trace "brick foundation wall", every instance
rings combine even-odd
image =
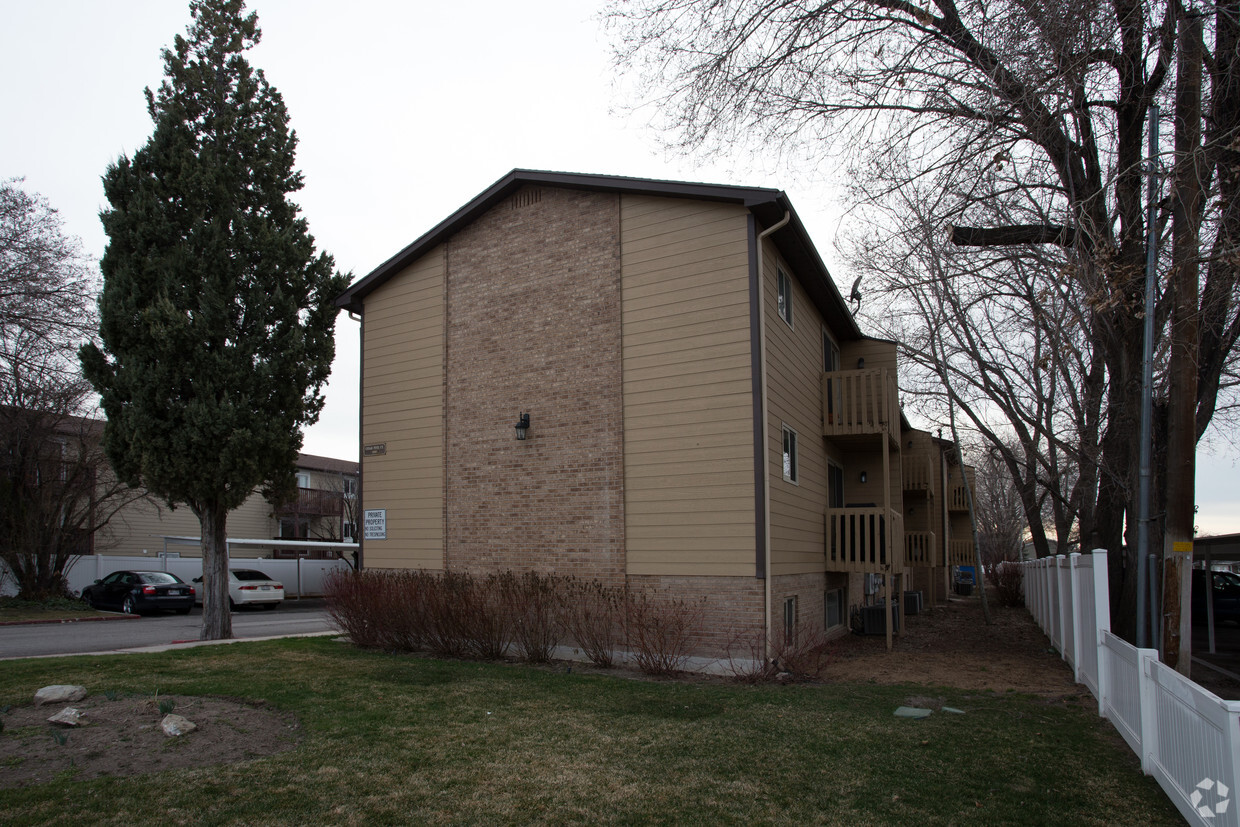
[[[713,656],[726,655],[730,647],[734,656],[741,658],[750,656],[745,639],[756,635],[760,640],[764,597],[763,581],[755,578],[742,577],[631,575],[627,578],[630,593],[646,592],[663,597],[669,596],[696,604],[701,603],[701,616],[694,642],[694,654]]]
[[[797,635],[815,635],[823,633],[825,616],[824,597],[826,582],[825,573],[786,575],[772,577],[771,627],[773,640],[780,641],[784,633],[784,606],[787,599],[795,596],[797,600]]]
[[[624,581],[623,450],[619,222],[617,196],[557,189],[524,188],[462,230],[448,242],[447,262],[445,567],[480,572],[500,570],[555,572],[620,586]],[[528,440],[516,441],[513,425],[523,411],[531,415]]]

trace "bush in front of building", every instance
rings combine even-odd
[[[324,584],[329,612],[351,641],[359,647],[399,652],[427,651],[439,657],[499,660],[513,648],[521,661],[547,663],[563,640],[571,640],[596,666],[612,667],[623,642],[635,667],[649,674],[668,675],[683,670],[703,615],[704,602],[646,593],[628,594],[622,589],[553,574],[501,572],[478,576],[466,572],[362,571],[343,570],[332,574]]]

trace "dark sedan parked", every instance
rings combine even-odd
[[[93,608],[115,608],[128,614],[139,614],[152,611],[171,610],[181,614],[188,614],[195,604],[195,588],[173,574],[161,571],[116,571],[82,590],[82,598]]]

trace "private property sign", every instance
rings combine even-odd
[[[363,536],[365,540],[386,540],[386,509],[365,509],[364,513],[363,528]]]

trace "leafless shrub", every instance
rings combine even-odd
[[[373,573],[336,570],[324,579],[324,591],[329,614],[354,645],[364,648],[380,648],[381,625],[376,622],[378,616],[374,610],[380,585]]]
[[[724,666],[730,676],[735,680],[746,683],[761,683],[773,677],[771,666],[766,657],[765,633],[762,628],[752,626],[732,631],[724,648]]]
[[[561,605],[561,616],[563,627],[594,665],[604,668],[610,668],[614,666],[624,618],[624,603],[623,594],[620,590],[606,586],[596,581],[583,582],[569,579],[564,582],[565,598]]]
[[[829,647],[828,640],[823,632],[807,633],[798,628],[793,628],[791,636],[782,632],[772,644],[770,666],[774,676],[786,675],[793,679],[816,679],[827,664]]]
[[[521,659],[533,663],[546,663],[550,660],[561,639],[563,628],[562,618],[564,613],[562,607],[566,598],[567,578],[555,575],[544,575],[528,571],[519,576],[507,571],[500,578],[509,617],[512,639]]]
[[[994,586],[996,598],[1000,606],[1015,608],[1023,607],[1025,603],[1023,588],[1023,568],[1019,563],[1009,562],[1003,562],[994,566],[991,579]]]
[[[669,675],[682,671],[688,658],[693,632],[700,623],[705,600],[693,601],[668,597],[657,597],[642,593],[630,594],[626,604],[626,626],[628,642],[635,664],[641,672],[652,675]]]
[[[733,679],[746,683],[758,683],[776,680],[784,681],[816,679],[829,660],[831,645],[823,632],[808,633],[796,628],[790,638],[782,633],[772,642],[768,654],[763,628],[749,627],[733,633],[725,647],[725,665]]]

